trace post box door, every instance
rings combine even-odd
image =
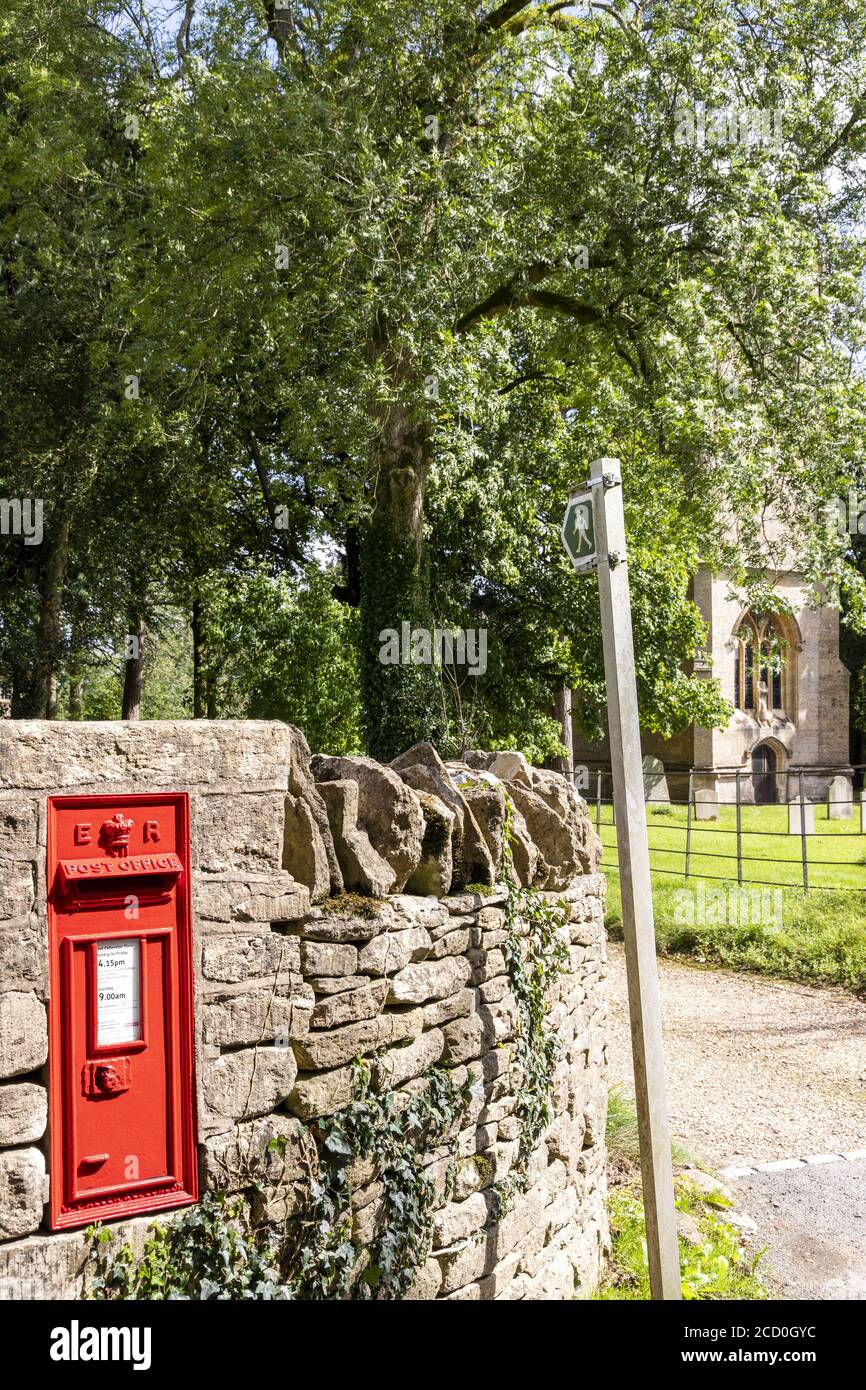
[[[188,799],[183,793],[123,797],[51,797],[48,806],[48,908],[51,969],[51,1225],[56,1229],[181,1205],[197,1200],[193,1079],[191,932]]]

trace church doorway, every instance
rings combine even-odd
[[[770,745],[765,743],[759,745],[753,750],[751,758],[754,804],[771,804],[777,801],[776,777],[777,763],[776,753]]]

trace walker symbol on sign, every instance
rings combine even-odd
[[[596,566],[597,557],[592,493],[586,492],[570,497],[562,525],[562,538],[569,556],[575,568],[581,570]]]

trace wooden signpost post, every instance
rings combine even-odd
[[[651,1291],[653,1299],[679,1300],[681,1291],[661,1026],[661,1019],[635,671],[620,462],[604,458],[592,463],[590,481],[570,497],[562,529],[563,541],[577,573],[598,573],[625,953]]]

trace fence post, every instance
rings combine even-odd
[[[808,894],[809,888],[807,854],[807,847],[804,794],[803,787],[803,774],[800,770],[798,777],[801,835],[802,869],[803,891]]]
[[[687,830],[685,862],[685,878],[688,879],[690,872],[690,863],[692,816],[693,774],[691,770],[688,777],[687,810]]]
[[[600,769],[597,774],[596,818],[596,831],[600,839],[601,813],[602,774]]]
[[[737,848],[737,872],[738,884],[742,885],[742,840],[741,817],[741,787],[740,783],[741,773],[738,769],[735,774],[736,780],[736,826]]]

